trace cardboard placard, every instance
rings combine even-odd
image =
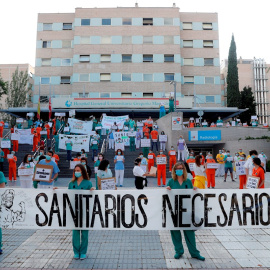
[[[116,189],[116,184],[115,177],[113,177],[111,178],[99,179],[98,186],[99,190],[116,190],[117,188]]]
[[[70,169],[74,169],[76,165],[82,163],[79,161],[70,161]]]
[[[218,169],[218,164],[216,163],[206,163],[207,165],[207,169]]]
[[[115,143],[115,150],[121,149],[123,152],[125,149],[125,143]]]
[[[217,127],[222,127],[223,125],[223,123],[217,123],[217,125],[216,123]]]
[[[69,111],[69,115],[70,117],[75,116],[76,112],[74,108],[73,110],[71,110]]]
[[[236,121],[232,121],[232,126],[236,126]]]
[[[51,165],[47,165],[37,164],[35,168],[34,179],[36,181],[40,181],[49,182],[51,179],[52,174],[53,170],[53,166]]]
[[[190,170],[190,171],[194,171],[195,165],[195,163],[188,163]]]
[[[256,189],[258,186],[260,179],[259,177],[250,176],[250,174],[247,179],[247,181],[246,188],[249,189]]]
[[[55,157],[52,157],[51,160],[55,162]]]
[[[122,155],[120,156],[117,155],[116,158],[117,161],[123,161],[124,159],[124,157]]]
[[[47,131],[40,131],[40,135],[47,135]]]
[[[19,140],[20,138],[20,134],[13,132],[15,133],[11,133],[11,140]]]
[[[233,157],[227,157],[226,161],[233,161]]]
[[[141,163],[140,167],[140,169],[141,167],[145,174],[147,171],[147,165],[142,165]]]
[[[129,132],[128,135],[128,137],[136,137],[136,132]]]
[[[239,177],[239,175],[244,175],[246,174],[244,166],[245,162],[246,161],[237,161],[236,163],[235,161],[236,173]]]
[[[34,117],[35,114],[32,112],[31,113],[27,113],[27,116]]]
[[[154,156],[153,155],[148,155],[148,159],[152,159],[150,160],[154,159]]]
[[[95,126],[95,130],[101,130],[103,128],[101,126],[97,126],[96,128]]]
[[[157,169],[156,167],[152,166],[150,170],[149,174],[156,175]]]
[[[22,118],[17,118],[16,121],[16,123],[23,123],[24,121],[24,119]]]
[[[255,115],[253,116],[251,116],[252,121],[253,120],[257,120],[257,116]]]
[[[53,124],[52,122],[48,122],[49,127],[51,128]]]
[[[167,142],[167,135],[159,135],[159,141],[162,142]]]
[[[66,113],[55,113],[55,116],[66,116]]]
[[[7,159],[12,159],[14,155],[12,154],[7,154]]]
[[[18,176],[24,176],[33,175],[34,173],[34,167],[29,167],[31,168],[19,168],[18,171]]]
[[[175,156],[176,155],[176,151],[172,151],[171,149],[170,154],[170,156]]]
[[[162,165],[167,164],[167,157],[156,157],[156,164],[158,165]]]
[[[11,148],[11,141],[9,140],[2,140],[1,143],[1,147],[2,149],[7,148]]]
[[[64,132],[69,132],[70,130],[69,129],[71,128],[67,127],[64,127]]]
[[[151,140],[149,139],[141,139],[141,147],[150,147],[151,143]]]

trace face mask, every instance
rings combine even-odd
[[[264,152],[261,152],[261,154],[264,154]]]
[[[191,156],[189,157],[192,159],[195,157]]]
[[[239,154],[236,154],[236,156],[239,156]]]
[[[31,157],[28,157],[28,161],[31,161]]]
[[[76,178],[78,178],[82,176],[81,172],[75,172],[74,174]]]
[[[246,158],[242,157],[239,159],[243,160]]]
[[[163,155],[163,152],[160,152],[160,155]]]
[[[210,156],[209,155],[209,159],[212,159],[214,157]]]
[[[174,150],[174,147],[172,147],[171,150]]]
[[[46,156],[46,160],[51,160],[51,156],[47,155]]]
[[[40,152],[40,155],[44,155],[44,153],[42,152]]]
[[[118,155],[121,155],[121,152],[118,152]]]
[[[202,153],[199,154],[202,155]]]
[[[140,155],[140,158],[143,158],[143,155]]]
[[[254,156],[253,154],[251,157],[252,159],[256,157]]]
[[[225,154],[228,156],[230,156],[230,153]]]
[[[176,175],[178,176],[182,176],[183,174],[183,170],[181,169],[179,169],[175,171]]]
[[[80,163],[83,165],[86,165],[86,163],[84,162]]]

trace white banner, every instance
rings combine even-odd
[[[128,136],[128,133],[130,132],[128,132],[122,131],[124,132],[114,132],[114,141],[117,142],[118,142],[120,138],[122,143],[123,142],[125,146],[129,146],[130,144],[130,140]]]
[[[81,121],[76,119],[70,118],[68,118],[68,122],[70,126],[70,131],[71,133],[80,134],[89,134],[92,130],[93,122],[91,121]]]
[[[129,116],[128,115],[120,116],[110,116],[104,115],[102,119],[102,127],[106,129],[112,129],[110,128],[114,125],[115,121],[119,129],[123,129],[123,125],[127,118],[128,120],[129,118]]]
[[[54,190],[48,190],[12,188],[0,189],[1,202],[0,222],[1,228],[28,229],[87,230],[173,230],[224,229],[269,228],[270,222],[270,210],[268,206],[270,198],[270,189],[258,189],[238,190],[234,189],[218,190],[201,189],[201,190],[184,189],[172,190],[163,189],[131,190],[101,190],[97,191],[60,189]]]
[[[18,129],[19,135],[20,133],[19,144],[27,144],[32,145],[33,143],[33,135],[31,133],[31,129]]]
[[[65,143],[66,141],[70,141],[73,143],[72,147],[72,151],[76,152],[80,152],[82,148],[83,149],[87,152],[89,152],[89,147],[90,135],[68,135],[60,134],[59,137],[59,148],[65,150],[66,150],[66,146]]]

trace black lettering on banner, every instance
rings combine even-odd
[[[243,225],[247,225],[247,214],[249,213],[251,216],[251,224],[254,225],[255,225],[255,221],[254,208],[254,200],[252,195],[247,193],[243,193],[242,195],[243,213]],[[250,202],[248,206],[247,205],[247,201],[246,203],[247,198],[248,198]]]
[[[116,216],[115,212],[116,208],[116,199],[113,195],[109,194],[106,194],[105,197],[105,227],[108,228],[109,226],[109,215],[112,215],[113,219],[113,227],[116,228]],[[113,204],[112,208],[108,208],[109,203],[108,200],[111,199],[113,203]]]
[[[53,214],[57,214],[58,222],[58,223],[61,228],[62,224],[61,217],[58,201],[57,194],[55,193],[54,192],[53,196],[50,212],[49,221],[48,226],[51,226],[53,218]]]
[[[48,222],[48,217],[44,209],[40,206],[39,199],[42,197],[44,197],[44,202],[46,203],[48,202],[48,198],[46,194],[44,193],[40,193],[36,196],[35,201],[37,206],[44,216],[45,219],[44,222],[40,222],[40,221],[39,217],[40,218],[38,214],[36,214],[36,224],[41,227],[44,226],[46,226]]]
[[[81,224],[78,226],[83,227],[83,207],[82,198],[82,194],[80,194],[79,197],[79,202],[80,200],[79,207],[79,222],[80,220],[79,224]]]
[[[234,193],[232,195],[231,202],[231,206],[230,210],[228,226],[232,226],[233,215],[235,211],[236,211],[238,219],[238,225],[240,226],[244,225],[242,224],[241,215],[238,202],[237,195],[238,194]]]
[[[220,227],[222,227],[226,226],[228,221],[228,217],[226,212],[222,203],[222,196],[224,199],[224,201],[227,201],[227,195],[224,193],[222,193],[220,194],[218,199],[221,210],[224,217],[224,221],[225,222],[221,223],[221,219],[220,216],[217,216],[217,222]]]
[[[269,212],[270,208],[270,197],[267,193],[263,193],[261,194],[260,194],[259,198],[260,214],[260,223],[265,226],[269,225],[270,223],[270,214],[269,216],[270,210]],[[264,196],[265,197],[267,198],[267,219],[268,217],[267,221],[264,221],[263,218],[263,206],[262,201]]]
[[[194,195],[192,199],[192,223],[195,227],[199,227],[203,224],[204,220],[202,217],[199,223],[196,223],[195,218],[196,217],[195,212],[195,199],[198,197],[202,198],[201,199],[202,202],[203,200],[203,195],[200,193],[198,193]]]
[[[147,216],[142,206],[142,200],[143,200],[145,205],[149,204],[148,203],[148,197],[147,199],[146,195],[142,194],[138,197],[137,201],[139,209],[143,217],[144,222],[142,223],[144,224],[140,224],[139,221],[139,216],[137,213],[135,216],[136,224],[139,228],[143,228],[146,227],[147,223]]]
[[[162,222],[162,227],[166,227],[166,202],[169,209],[174,226],[174,227],[178,227],[178,199],[176,194],[175,197],[175,212],[173,212],[172,206],[168,195],[167,194],[162,196],[162,211],[163,215]]]
[[[99,215],[100,221],[102,228],[104,228],[104,221],[103,217],[100,203],[99,198],[99,196],[97,195],[95,195],[93,209],[92,214],[91,225],[89,226],[94,227],[95,220],[95,216],[98,215]]]
[[[205,223],[205,227],[216,227],[216,223],[209,223],[208,220],[208,213],[213,209],[208,207],[208,198],[215,198],[216,196],[216,194],[205,194],[204,197],[204,215]]]
[[[121,218],[121,196],[119,195],[117,195],[117,228],[120,228]]]
[[[75,227],[78,227],[78,212],[76,210],[78,209],[78,205],[76,203],[78,203],[78,200],[76,198],[79,195],[75,194],[75,212],[74,209],[72,207],[68,194],[64,193],[63,196],[63,226],[66,227],[66,214],[67,204],[70,211]]]
[[[125,228],[129,228],[133,227],[135,220],[135,201],[134,197],[130,194],[127,194],[123,196],[121,200],[121,218],[122,224]],[[131,202],[131,220],[130,224],[127,224],[125,221],[125,212],[126,214],[125,207],[125,202],[128,198]]]
[[[90,224],[90,198],[92,198],[92,195],[90,195],[86,194],[88,195],[82,195],[84,196],[82,197],[86,199],[86,227],[89,228]]]
[[[255,217],[256,225],[259,225],[259,206],[258,195],[256,192],[254,197],[255,201]]]
[[[182,227],[189,227],[192,225],[190,224],[183,224],[183,214],[181,213],[187,212],[187,209],[185,208],[183,208],[183,199],[190,199],[191,197],[191,195],[180,195],[179,198],[179,225],[177,226]]]

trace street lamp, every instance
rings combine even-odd
[[[174,85],[174,109],[176,112],[176,83],[177,85],[176,81],[172,81],[171,80],[170,85]]]

